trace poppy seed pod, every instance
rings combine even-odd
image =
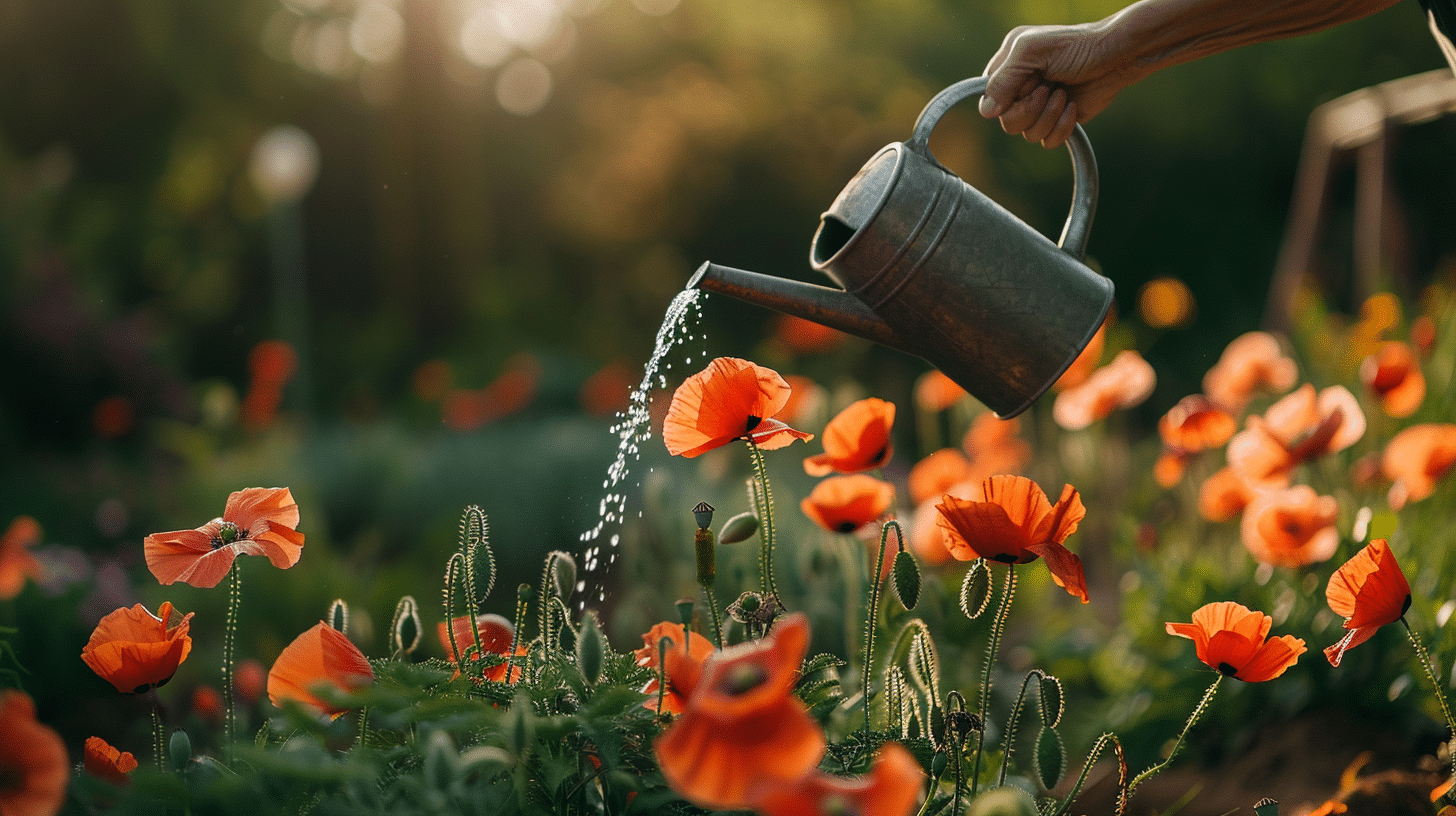
[[[756,515],[750,512],[743,512],[732,517],[721,526],[717,538],[719,543],[726,545],[738,543],[747,540],[757,533],[759,526],[759,521]]]
[[[174,771],[181,772],[190,764],[192,757],[192,748],[189,736],[185,730],[179,728],[170,735],[168,757]]]
[[[715,537],[712,531],[706,528],[700,528],[695,531],[694,540],[694,550],[698,583],[705,587],[711,587],[715,580],[716,569],[715,546]]]
[[[706,530],[710,527],[715,510],[716,509],[705,501],[701,501],[691,509],[699,530]]]
[[[407,656],[413,653],[418,646],[422,637],[422,626],[418,610],[418,604],[412,596],[406,595],[401,598],[396,607],[391,627],[391,651],[398,656]]]

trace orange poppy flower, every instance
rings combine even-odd
[[[583,382],[578,391],[578,399],[583,409],[588,415],[596,417],[606,417],[628,410],[631,393],[638,383],[633,371],[625,364],[619,361],[614,361],[606,364]]]
[[[1080,430],[1110,415],[1114,410],[1133,407],[1140,404],[1150,396],[1156,384],[1156,375],[1153,369],[1135,350],[1124,350],[1116,355],[1108,365],[1098,369],[1083,383],[1063,390],[1058,394],[1053,405],[1053,419],[1065,430]]]
[[[85,740],[83,764],[86,771],[96,777],[118,785],[130,784],[129,774],[139,766],[132,752],[122,752],[99,737],[93,736]]]
[[[1332,666],[1338,667],[1346,651],[1368,640],[1380,627],[1401,619],[1410,606],[1412,599],[1408,583],[1385,539],[1377,539],[1370,543],[1332,574],[1326,588],[1326,598],[1331,610],[1345,619],[1344,628],[1347,634],[1339,642],[1325,649],[1324,653]]]
[[[783,421],[791,425],[809,423],[819,416],[827,397],[825,389],[809,377],[801,375],[788,375],[784,378],[790,389],[790,396],[777,415]]]
[[[1412,343],[1422,357],[1429,357],[1435,345],[1437,336],[1435,320],[1429,315],[1421,315],[1412,322],[1410,331]]]
[[[0,600],[8,600],[18,596],[28,578],[33,581],[40,573],[40,564],[28,550],[41,541],[41,529],[36,520],[28,516],[19,516],[12,521],[0,538]]]
[[[894,489],[891,484],[865,474],[856,474],[849,476],[835,476],[822,480],[801,503],[802,510],[813,521],[828,531],[838,533],[850,533],[877,520],[889,509],[894,497]]]
[[[155,617],[139,603],[130,608],[120,608],[102,618],[81,653],[82,660],[100,676],[122,693],[142,693],[169,681],[191,651],[190,621],[194,613],[188,613],[174,625],[169,624],[173,610],[171,602],[163,602]]]
[[[1305,484],[1289,488],[1264,492],[1255,498],[1244,511],[1241,528],[1243,542],[1257,561],[1277,566],[1295,568],[1325,561],[1332,557],[1339,543],[1339,534],[1335,526],[1339,508],[1333,496],[1318,496],[1313,489]]]
[[[1194,453],[1218,447],[1228,442],[1237,428],[1233,416],[1203,395],[1194,393],[1177,402],[1159,421],[1158,430],[1165,448],[1185,452]]]
[[[922,410],[933,413],[947,410],[969,395],[965,389],[937,369],[931,369],[923,374],[917,379],[914,390],[914,396],[917,406]]]
[[[684,381],[675,391],[663,425],[663,438],[669,453],[691,458],[739,439],[749,439],[761,449],[775,449],[790,445],[793,441],[813,439],[813,435],[796,430],[774,418],[783,408],[790,396],[789,386],[777,372],[738,358],[721,357],[712,361],[707,368]]]
[[[1240,514],[1261,490],[1253,486],[1237,471],[1230,467],[1224,467],[1210,476],[1200,488],[1198,503],[1200,515],[1208,521],[1217,523],[1227,521]]]
[[[1381,472],[1394,482],[1389,493],[1389,504],[1397,510],[1408,502],[1421,500],[1434,494],[1436,483],[1448,474],[1456,464],[1456,424],[1442,423],[1428,423],[1409,426],[1391,439],[1381,457]]]
[[[53,729],[36,721],[35,705],[29,696],[17,690],[0,690],[0,781],[0,812],[8,816],[52,816],[60,812],[65,800],[70,771],[67,753],[63,740]]]
[[[951,486],[971,478],[972,472],[969,459],[959,450],[951,448],[944,448],[930,454],[911,467],[907,479],[911,499],[917,506],[933,498],[937,498],[948,490]]]
[[[1214,402],[1233,413],[1241,412],[1255,394],[1265,390],[1281,393],[1294,385],[1298,375],[1297,365],[1285,355],[1277,339],[1266,332],[1256,331],[1244,334],[1232,341],[1224,350],[1219,360],[1205,375],[1203,382],[1203,392]]]
[[[299,522],[299,511],[288,488],[248,488],[228,496],[223,515],[194,530],[185,530],[148,535],[144,541],[145,559],[154,576],[164,585],[179,581],[202,588],[215,587],[227,574],[234,560],[240,555],[264,555],[276,568],[287,569],[298,562],[305,536],[295,529]]]
[[[978,481],[995,474],[1019,472],[1032,456],[1031,446],[1019,436],[1020,422],[1019,418],[1003,419],[988,411],[980,414],[974,419],[962,440],[961,447],[968,457],[971,469],[971,477]]]
[[[1362,361],[1359,371],[1360,380],[1370,393],[1377,398],[1386,414],[1396,418],[1408,417],[1419,408],[1426,395],[1426,382],[1414,349],[1408,344],[1397,341],[1388,341],[1380,345],[1373,354]]]
[[[951,561],[952,557],[944,542],[944,536],[937,521],[939,514],[937,506],[939,498],[931,498],[919,503],[911,519],[909,541],[910,549],[920,563],[930,566],[937,566]]]
[[[1036,482],[1021,476],[997,475],[982,482],[984,500],[963,500],[947,494],[938,506],[940,524],[946,549],[958,560],[971,560],[978,557],[1005,564],[1025,564],[1039,557],[1045,559],[1055,583],[1086,604],[1089,600],[1080,558],[1066,549],[1062,543],[1076,529],[1086,511],[1076,490],[1066,484],[1057,503],[1053,506]]]
[[[479,633],[481,650],[484,654],[505,655],[510,652],[514,636],[514,626],[509,620],[498,614],[488,613],[476,615],[474,619]],[[456,616],[451,622],[457,645],[466,655],[479,659],[475,651],[475,639],[471,632],[471,616]],[[511,674],[511,682],[518,681],[524,671],[519,667],[510,668],[508,664],[502,663],[486,669],[483,676],[485,680],[497,682],[504,681],[508,670]],[[450,633],[443,621],[437,624],[437,634],[445,652],[452,655],[452,662],[460,663],[460,655],[452,652],[450,644]],[[516,656],[525,655],[528,650],[517,646]]]
[[[882,467],[889,461],[893,453],[893,441],[891,435],[896,409],[894,404],[877,398],[867,398],[851,404],[827,423],[823,431],[822,440],[825,453],[805,458],[804,469],[809,475],[824,476],[833,472],[846,473],[858,473]]]
[[[775,336],[790,350],[797,353],[817,353],[831,351],[843,345],[848,340],[848,335],[836,329],[808,319],[790,315],[779,315],[775,329]]]
[[[214,725],[222,723],[225,711],[225,703],[222,693],[210,685],[199,685],[194,690],[191,697],[191,707],[194,714],[200,719]]]
[[[1353,395],[1342,386],[1332,386],[1317,393],[1311,384],[1306,385],[1276,402],[1260,417],[1251,417],[1246,428],[1230,440],[1227,451],[1229,465],[1253,484],[1263,487],[1287,486],[1292,470],[1300,464],[1349,447],[1363,436],[1367,426],[1364,415]]]
[[[703,808],[725,810],[752,807],[754,793],[769,785],[793,781],[818,766],[826,748],[826,737],[800,701],[791,692],[810,639],[807,619],[801,612],[781,617],[765,638],[726,648],[709,657],[680,717],[653,744],[662,773],[673,790]]]
[[[1297,661],[1306,650],[1304,641],[1288,634],[1265,640],[1272,626],[1272,618],[1262,612],[1252,611],[1237,603],[1228,601],[1208,604],[1195,611],[1192,616],[1192,623],[1165,623],[1167,634],[1193,639],[1199,660],[1224,675],[1249,682],[1262,682],[1276,678]]]
[[[905,747],[889,741],[881,747],[869,775],[859,779],[844,778],[815,770],[789,784],[765,786],[754,798],[753,809],[764,816],[809,816],[813,814],[873,814],[877,816],[907,816],[915,810],[925,775],[919,764]]]
[[[268,674],[267,693],[273,705],[282,709],[285,700],[293,700],[331,719],[336,719],[348,710],[322,700],[312,690],[329,685],[342,692],[354,691],[370,685],[374,680],[374,674],[366,657],[345,635],[321,621],[293,640],[279,655]]]
[[[686,709],[687,699],[697,684],[703,663],[715,651],[712,643],[696,632],[689,632],[686,644],[683,639],[684,628],[681,623],[663,622],[655,625],[643,636],[644,646],[636,650],[637,665],[652,668],[655,674],[660,664],[664,666],[668,687],[661,694],[661,709],[658,708],[659,682],[655,676],[642,690],[647,697],[642,706],[659,713],[680,714]],[[664,638],[670,641],[662,664],[659,663],[659,644]]]
[[[1080,385],[1086,381],[1097,368],[1104,352],[1106,331],[1113,321],[1113,316],[1109,315],[1098,328],[1089,342],[1053,385],[1053,391],[1058,392]]]

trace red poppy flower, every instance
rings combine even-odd
[[[1201,394],[1194,394],[1181,399],[1159,420],[1158,429],[1165,449],[1154,471],[1159,483],[1166,487],[1171,487],[1181,480],[1186,461],[1193,455],[1226,444],[1237,428],[1232,415]]]
[[[1391,439],[1382,456],[1381,469],[1385,476],[1394,482],[1389,492],[1389,504],[1397,510],[1408,502],[1421,500],[1435,493],[1435,485],[1456,466],[1456,424],[1442,423],[1429,423],[1410,426]]]
[[[225,703],[222,693],[212,686],[206,685],[199,685],[194,690],[191,697],[191,707],[194,714],[200,719],[214,725],[220,724],[223,720],[225,711]]]
[[[1414,349],[1408,344],[1397,341],[1388,341],[1380,345],[1373,354],[1365,358],[1359,369],[1360,379],[1369,392],[1377,398],[1386,414],[1396,418],[1408,417],[1419,408],[1426,394],[1426,382]]]
[[[240,660],[234,671],[234,689],[240,700],[248,704],[254,704],[261,698],[266,686],[266,672],[260,662],[251,658]]]
[[[70,769],[64,742],[53,729],[36,721],[35,704],[26,694],[13,690],[0,690],[0,781],[0,812],[8,816],[52,816],[59,813],[65,801]]]
[[[191,651],[190,621],[194,613],[188,613],[174,625],[170,624],[173,608],[171,602],[163,602],[157,615],[153,615],[140,604],[115,610],[100,621],[81,653],[82,660],[100,676],[122,693],[141,693],[168,682]]]
[[[1065,430],[1078,430],[1087,427],[1111,414],[1114,410],[1133,407],[1140,404],[1150,396],[1156,384],[1156,375],[1153,369],[1135,350],[1125,350],[1116,355],[1108,365],[1098,369],[1083,383],[1061,390],[1053,405],[1053,419]]]
[[[1324,653],[1332,666],[1339,666],[1345,652],[1369,639],[1381,626],[1401,619],[1411,604],[1411,591],[1405,578],[1385,539],[1376,539],[1334,572],[1327,585],[1326,598],[1331,610],[1345,619],[1346,635],[1336,644],[1325,649]]]
[[[40,564],[28,550],[41,541],[41,528],[35,520],[28,516],[19,516],[12,521],[0,538],[0,600],[8,600],[18,596],[28,578],[34,580],[40,573]]]
[[[1019,436],[1020,420],[1016,418],[1002,419],[987,411],[976,416],[962,440],[962,448],[969,460],[972,478],[978,481],[996,474],[1017,473],[1031,458],[1031,446]]]
[[[1261,490],[1251,485],[1241,473],[1230,467],[1224,467],[1210,476],[1200,487],[1198,504],[1200,514],[1206,520],[1217,523],[1230,520],[1242,512]]]
[[[656,675],[659,664],[659,644],[664,638],[670,641],[663,660],[667,682],[667,690],[661,693],[661,707],[659,710],[659,684],[656,676],[641,690],[647,697],[642,706],[660,713],[680,714],[686,709],[687,699],[697,684],[704,661],[715,652],[710,641],[695,632],[689,632],[686,644],[683,639],[683,627],[680,623],[663,622],[653,626],[643,637],[644,646],[636,650],[637,665],[652,668]]]
[[[1207,665],[1225,675],[1249,682],[1263,682],[1277,677],[1296,662],[1299,656],[1306,651],[1304,641],[1287,634],[1266,640],[1272,625],[1272,618],[1264,613],[1250,610],[1236,602],[1218,602],[1205,605],[1192,614],[1192,623],[1165,623],[1167,634],[1193,639],[1198,658]]]
[[[1268,333],[1256,331],[1247,333],[1237,338],[1226,347],[1217,363],[1206,373],[1203,382],[1203,392],[1214,402],[1233,413],[1241,412],[1255,394],[1265,390],[1281,393],[1294,385],[1298,375],[1298,369],[1294,362],[1285,355],[1277,339]]]
[[[514,636],[514,625],[501,615],[491,613],[476,615],[474,619],[479,633],[481,650],[484,654],[505,655],[510,652]],[[474,655],[475,639],[471,632],[471,616],[456,616],[451,622],[458,648],[468,656]],[[483,675],[485,680],[500,682],[506,679],[507,671],[511,672],[511,682],[518,681],[524,672],[519,666],[511,668],[505,662],[486,669]],[[446,653],[452,655],[452,662],[460,663],[460,656],[452,652],[450,644],[450,633],[443,621],[437,624],[438,637]],[[525,655],[528,650],[518,646],[516,656]]]
[[[1339,535],[1335,526],[1339,508],[1333,496],[1318,496],[1312,487],[1299,485],[1291,488],[1267,491],[1258,495],[1245,510],[1241,524],[1242,541],[1258,561],[1276,566],[1295,568],[1325,561],[1332,557],[1339,543]]]
[[[872,814],[876,816],[907,816],[914,811],[925,776],[919,764],[905,747],[897,743],[891,742],[883,744],[868,776],[858,779],[840,777],[815,770],[787,785],[767,785],[754,798],[753,809],[764,816],[810,816],[814,814]]]
[[[796,430],[774,418],[784,407],[790,396],[789,386],[777,372],[742,359],[722,357],[712,361],[707,368],[684,381],[675,391],[663,427],[663,438],[669,453],[689,458],[739,439],[749,439],[761,449],[776,449],[789,445],[794,441],[812,439],[813,435]]]
[[[196,529],[148,535],[144,541],[145,558],[149,568],[161,584],[170,584],[179,581],[203,588],[216,586],[226,575],[238,555],[264,555],[276,568],[287,569],[298,562],[305,536],[295,529],[299,522],[299,511],[288,488],[249,488],[229,495],[222,516]]]
[[[917,505],[942,495],[952,486],[970,479],[972,475],[970,461],[961,451],[951,448],[944,448],[930,454],[912,466],[907,478],[911,500]]]
[[[794,781],[818,765],[826,749],[826,737],[800,701],[791,693],[810,638],[807,619],[799,612],[780,618],[766,637],[720,650],[705,661],[701,677],[688,698],[685,712],[653,743],[657,760],[669,786],[688,800],[704,808],[726,810],[752,807],[754,793],[769,785]]]
[[[848,475],[823,479],[800,504],[803,512],[818,525],[831,532],[850,533],[880,518],[893,502],[894,490],[891,484],[865,474]]]
[[[92,736],[87,739],[84,745],[84,755],[83,762],[85,770],[92,775],[116,785],[125,785],[130,783],[129,774],[139,766],[132,752],[122,752],[99,737]]]
[[[1229,464],[1252,484],[1262,487],[1281,487],[1288,484],[1292,470],[1300,464],[1349,447],[1362,437],[1367,426],[1364,415],[1353,395],[1342,386],[1333,386],[1316,393],[1312,385],[1306,384],[1269,407],[1262,417],[1251,417],[1245,430],[1235,435],[1229,442],[1227,453]]]
[[[282,708],[285,700],[293,700],[325,716],[336,719],[348,710],[323,701],[313,691],[329,685],[342,692],[358,690],[374,682],[374,674],[366,657],[345,635],[321,621],[300,635],[281,652],[268,674],[267,691],[272,705]]]
[[[984,501],[963,500],[947,494],[938,506],[940,515],[937,522],[941,527],[946,548],[957,560],[971,560],[978,557],[1005,564],[1025,564],[1039,557],[1045,559],[1055,582],[1084,603],[1089,602],[1081,560],[1061,543],[1076,530],[1086,511],[1076,490],[1067,484],[1054,506],[1035,482],[1022,476],[998,475],[983,481]]]
[[[947,410],[969,394],[963,388],[938,369],[931,369],[917,379],[914,390],[914,399],[921,410],[934,413]]]
[[[881,467],[889,461],[893,453],[891,433],[896,411],[895,404],[876,398],[868,398],[852,403],[826,424],[822,437],[825,453],[804,459],[804,469],[809,475],[824,476],[834,472],[849,474],[871,470]]]

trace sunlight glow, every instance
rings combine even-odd
[[[502,68],[496,82],[496,99],[505,111],[520,116],[529,116],[540,110],[550,98],[553,84],[550,69],[540,61],[529,57],[519,57]]]

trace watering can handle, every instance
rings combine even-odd
[[[1058,244],[1066,252],[1080,261],[1085,257],[1085,249],[1096,204],[1098,185],[1098,177],[1095,157],[1083,128],[1077,124],[1066,144],[1071,155],[1074,175],[1072,207]],[[931,133],[943,115],[953,106],[969,97],[983,93],[987,85],[988,77],[980,76],[963,80],[946,88],[932,98],[919,115],[911,138],[905,143],[908,148],[925,158],[935,161],[928,148]]]

